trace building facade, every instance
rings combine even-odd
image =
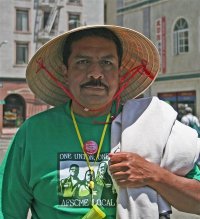
[[[39,112],[47,109],[52,106],[47,105],[40,100],[31,92],[26,83],[25,76],[27,63],[38,48],[46,42],[61,33],[79,26],[94,24],[104,24],[104,0],[94,0],[90,1],[86,0],[8,0],[1,0],[0,3],[0,83],[0,136],[8,131],[15,133],[16,129],[22,124],[25,119]]]
[[[161,66],[159,76],[145,95],[153,95],[157,96],[171,104],[178,112],[179,119],[182,115],[183,107],[187,105],[191,106],[195,114],[199,117],[200,115],[200,64],[199,60],[200,52],[200,0],[121,0],[117,0],[118,4],[117,13],[117,24],[134,29],[142,33],[152,40],[158,49],[160,54]]]

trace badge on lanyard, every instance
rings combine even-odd
[[[93,155],[97,153],[98,149],[98,144],[94,141],[88,141],[84,143],[84,150],[87,155]]]

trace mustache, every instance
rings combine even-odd
[[[90,86],[103,87],[107,89],[108,89],[108,87],[105,83],[98,79],[97,80],[93,79],[95,80],[91,80],[87,82],[80,85],[81,88],[83,88],[87,86]]]

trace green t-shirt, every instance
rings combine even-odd
[[[14,218],[26,218],[27,209],[31,206],[33,217],[35,219],[80,219],[88,212],[91,207],[91,192],[88,187],[88,167],[73,123],[71,118],[69,102],[68,104],[56,107],[32,117],[26,121],[21,127],[14,138],[7,158],[6,169],[3,180],[3,194],[2,207],[4,214]],[[106,133],[100,154],[96,163],[94,155],[89,156],[90,163],[94,170],[94,182],[93,198],[95,203],[102,207],[107,216],[106,219],[115,219],[116,203],[116,198],[117,194],[107,170],[108,154],[110,151],[110,124],[108,124]],[[106,121],[107,115],[98,117],[82,117],[75,115],[83,142],[91,140],[99,143],[104,126],[105,125],[101,123]]]
[[[25,219],[29,208],[32,207],[32,219],[80,219],[91,209],[91,192],[88,188],[88,178],[90,181],[90,176],[88,176],[88,167],[70,114],[70,102],[66,104],[41,113],[26,120],[17,133],[14,138],[5,161],[5,171],[3,176],[2,195],[2,210],[7,219],[12,218],[16,218]],[[89,156],[90,163],[94,170],[94,185],[93,196],[94,202],[101,206],[106,215],[106,219],[113,219],[117,216],[115,215],[116,207],[116,198],[117,194],[107,170],[108,153],[110,152],[110,123],[107,130],[100,155],[96,162],[93,155]],[[99,143],[102,133],[106,116],[94,117],[82,117],[75,115],[83,142],[92,140]],[[196,166],[188,175],[189,178],[194,178],[200,180],[200,170]]]

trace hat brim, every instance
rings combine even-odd
[[[109,25],[95,25],[91,26],[85,26],[77,28],[62,34],[56,37],[49,41],[40,48],[31,59],[27,66],[26,75],[27,82],[30,88],[35,95],[46,103],[54,106],[59,105],[67,101],[69,98],[63,90],[57,84],[45,71],[45,70],[38,65],[38,60],[42,60],[43,63],[51,74],[56,78],[56,80],[65,85],[65,81],[62,68],[63,65],[62,54],[64,43],[66,39],[71,33],[85,29],[96,28],[100,28],[104,27],[114,32],[118,37],[122,43],[123,51],[122,63],[120,75],[122,76],[131,69],[135,69],[136,67],[141,65],[144,60],[145,62],[145,68],[151,75],[139,73],[134,75],[129,82],[129,85],[123,91],[121,94],[121,101],[124,102],[129,99],[135,98],[140,95],[152,84],[156,77],[159,71],[160,65],[159,56],[158,51],[152,42],[146,37],[142,34],[138,32],[131,29],[119,26]]]

